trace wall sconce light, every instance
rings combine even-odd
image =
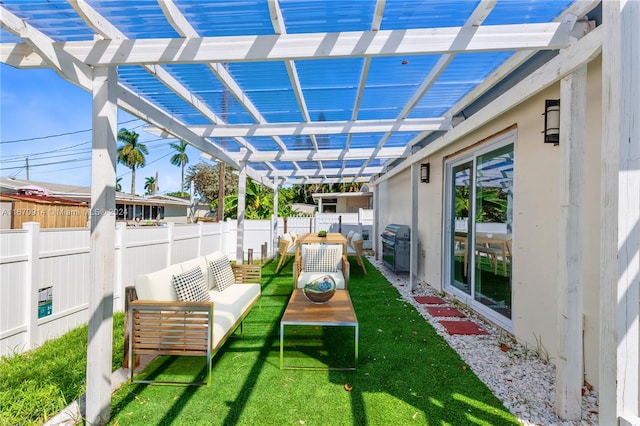
[[[559,143],[560,117],[560,99],[545,100],[545,111],[543,115],[545,116],[544,129],[544,143],[552,143],[557,146]]]
[[[420,179],[422,183],[429,183],[430,175],[430,163],[422,163],[420,167]]]

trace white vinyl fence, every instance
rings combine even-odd
[[[36,347],[88,321],[88,294],[92,281],[89,275],[90,263],[90,232],[88,228],[40,229],[38,222],[30,222],[19,230],[0,229],[0,357],[22,352]],[[166,226],[127,227],[124,223],[118,223],[115,230],[114,311],[124,310],[124,288],[132,284],[136,275],[153,272],[177,263],[219,250],[226,254],[232,260],[236,259],[237,224],[234,220],[220,223],[176,224],[170,223]],[[273,241],[284,232],[284,220],[280,217],[274,237],[270,220],[246,220],[243,243],[244,259],[252,248],[254,260],[260,260],[262,248],[266,243],[267,257],[274,257]],[[288,218],[289,232],[293,226],[301,233],[323,229],[338,233],[338,224],[342,215],[342,232],[346,234],[351,227],[360,229],[358,215],[324,214],[314,218]]]

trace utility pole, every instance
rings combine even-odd
[[[30,180],[29,173],[29,166],[28,157],[25,157],[26,165],[26,179],[27,181]]]

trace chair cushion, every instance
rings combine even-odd
[[[302,271],[309,272],[334,272],[338,270],[339,263],[341,259],[342,252],[342,248],[340,245],[330,244],[323,245],[317,244],[308,244],[302,246]]]
[[[290,233],[286,233],[280,236],[280,241],[287,241],[288,243],[286,250],[287,253],[293,254],[295,251],[295,242],[294,244],[295,237]]]
[[[196,265],[196,267],[188,271],[172,276],[172,279],[177,296],[180,301],[195,302],[206,302],[210,301],[207,285],[204,276],[200,267]]]
[[[213,287],[210,289],[222,292],[228,287],[234,284],[235,278],[230,262],[226,256],[223,256],[217,259],[209,261],[209,272],[212,278]]]
[[[356,231],[350,230],[347,235],[346,237],[348,245],[352,244],[351,243],[352,238],[355,232]]]
[[[335,283],[337,289],[345,289],[345,278],[342,271],[333,272],[329,273],[325,272],[305,272],[300,272],[296,286],[298,288],[303,288],[307,284],[317,279],[321,279],[325,276],[331,276]]]

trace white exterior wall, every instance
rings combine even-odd
[[[518,106],[511,111],[446,148],[419,161],[430,163],[430,184],[418,184],[418,205],[420,253],[418,257],[420,265],[418,278],[438,290],[443,289],[442,256],[442,239],[444,203],[444,163],[446,158],[516,124],[513,227],[513,329],[516,339],[535,349],[540,341],[553,360],[557,353],[557,284],[559,242],[558,238],[559,224],[560,149],[550,144],[544,144],[541,132],[544,126],[544,100],[559,98],[559,83]],[[587,121],[585,146],[587,191],[585,195],[584,229],[584,334],[586,379],[597,388],[598,374],[599,217],[601,108],[601,63],[599,58],[588,66]],[[388,223],[410,224],[410,173],[407,169],[378,185],[380,233]]]

